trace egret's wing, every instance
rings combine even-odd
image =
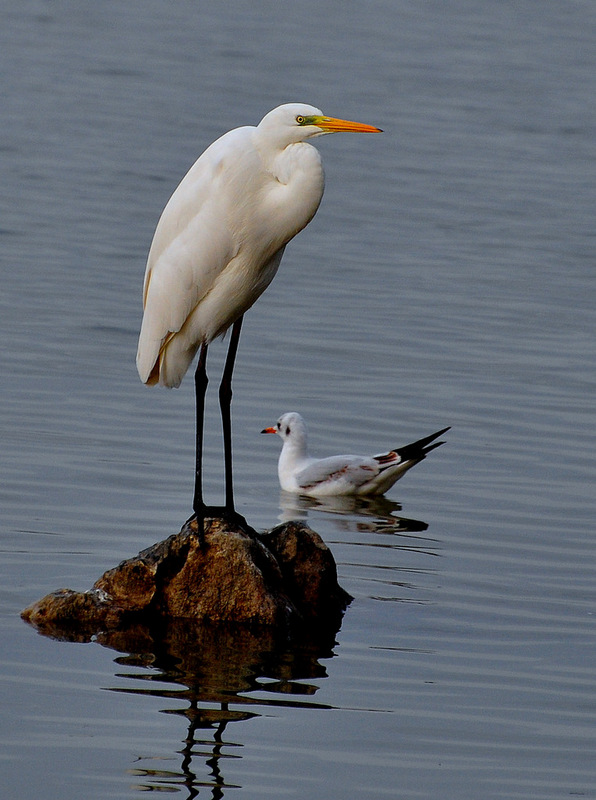
[[[212,164],[202,156],[195,164],[179,185],[165,207],[156,227],[148,258],[144,284],[144,308],[147,303],[149,291],[156,291],[156,281],[163,276],[179,278],[184,276],[186,272],[192,275],[194,284],[210,285],[210,269],[220,270],[229,259],[232,243],[226,220],[217,214],[216,185],[217,181],[213,173]],[[182,281],[182,288],[186,289],[188,281]],[[170,275],[171,270],[176,270],[178,274]]]
[[[295,476],[299,487],[306,490],[327,482],[342,480],[352,484],[357,487],[373,479],[379,473],[379,465],[372,459],[357,456],[348,455],[344,456],[334,456],[318,460],[302,470]]]
[[[152,370],[161,348],[168,337],[180,330],[192,311],[211,288],[218,277],[238,252],[238,244],[230,215],[230,190],[225,183],[228,170],[241,156],[248,129],[237,129],[220,138],[205,151],[185,176],[166,205],[157,226],[148,258],[144,284],[144,314],[140,337],[137,364],[142,379],[146,380]]]

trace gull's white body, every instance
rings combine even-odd
[[[303,104],[285,104],[268,113],[257,127],[248,126],[229,131],[207,148],[187,173],[165,207],[156,229],[147,262],[144,284],[144,313],[137,354],[137,366],[142,382],[178,387],[199,347],[221,335],[250,308],[274,278],[287,243],[309,223],[319,207],[324,188],[324,175],[320,155],[305,139],[338,130],[377,130],[371,127],[324,117],[319,109]],[[339,123],[353,127],[338,127]]]
[[[341,455],[320,459],[309,456],[307,446],[307,431],[304,419],[297,412],[289,412],[282,415],[274,427],[264,429],[263,433],[277,433],[282,439],[283,445],[278,464],[278,474],[281,487],[284,491],[316,497],[344,495],[376,495],[383,494],[412,467],[423,459],[428,452],[443,443],[428,444],[448,429],[444,429],[415,443],[375,456]]]

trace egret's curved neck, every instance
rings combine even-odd
[[[308,224],[318,209],[324,190],[324,171],[318,150],[312,146],[303,142],[288,144],[285,148],[267,149],[262,155],[264,165],[274,180],[278,188],[270,197],[275,204],[275,215],[286,220],[287,232],[290,238]]]
[[[296,142],[288,145],[284,148],[275,151],[268,166],[272,173],[279,182],[285,185],[293,183],[296,185],[304,181],[313,187],[321,185],[321,190],[324,184],[324,177],[321,159],[318,150],[305,142]]]

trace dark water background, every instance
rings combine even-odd
[[[596,797],[596,614],[594,290],[596,7],[591,0],[300,2],[82,2],[25,0],[1,3],[0,416],[0,591],[0,781],[3,799],[132,798],[147,790],[214,798],[526,798]],[[280,650],[264,641],[208,640],[191,653],[181,630],[163,650],[124,642],[73,644],[42,638],[19,619],[20,609],[57,587],[88,588],[104,570],[178,529],[191,511],[194,395],[189,380],[176,392],[141,386],[134,367],[144,261],[157,218],[177,182],[204,147],[232,126],[256,123],[271,107],[290,100],[309,102],[331,114],[380,125],[383,137],[331,136],[319,141],[327,172],[326,196],[314,222],[288,248],[278,277],[245,320],[234,386],[235,475],[239,510],[259,529],[301,515],[320,533],[336,555],[341,583],[354,597],[334,646]],[[293,506],[280,497],[275,467],[280,443],[257,432],[294,408],[309,420],[314,453],[377,452],[452,424],[447,443],[371,508]],[[205,489],[211,502],[221,498],[220,437],[215,388],[225,347],[212,346]]]

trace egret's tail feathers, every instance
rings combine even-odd
[[[147,385],[154,385],[159,384],[168,388],[178,388],[195,356],[199,345],[188,346],[182,337],[169,332],[157,350],[155,342],[145,343],[141,335],[137,357],[137,367],[141,380]]]
[[[152,370],[148,376],[144,381],[145,385],[151,386],[155,385],[159,383],[160,372],[159,365],[159,359],[157,359]]]
[[[160,382],[160,365],[161,357],[159,353],[156,357],[148,358],[146,352],[139,346],[136,360],[137,370],[140,378],[143,383],[150,386],[155,385]]]

